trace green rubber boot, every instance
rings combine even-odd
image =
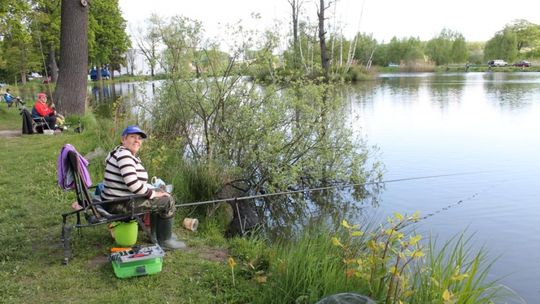
[[[151,243],[156,244],[158,244],[157,235],[157,224],[159,216],[157,213],[151,213],[150,216],[150,222],[151,234],[150,239]],[[173,232],[171,232],[172,236],[170,237],[174,240],[177,240],[177,237],[175,233]]]
[[[151,230],[150,241],[154,244],[158,244],[157,235],[158,216],[156,213],[151,213],[150,216],[150,226]]]
[[[162,248],[170,250],[182,249],[186,248],[186,244],[184,242],[173,239],[173,235],[172,231],[174,218],[164,219],[158,216],[157,225],[157,239],[158,243]]]

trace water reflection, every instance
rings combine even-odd
[[[428,85],[428,89],[432,103],[439,106],[440,109],[443,110],[447,108],[450,104],[456,103],[460,103],[463,98],[463,89],[465,82],[466,74],[454,74],[448,75],[442,74],[444,75],[436,75]]]
[[[486,73],[484,76],[485,81],[484,85],[488,100],[494,100],[498,101],[498,106],[510,110],[523,110],[532,105],[531,101],[539,94],[539,86],[538,78],[530,73],[517,73],[513,74],[503,73]]]
[[[364,195],[364,199],[360,198],[358,194],[363,192],[359,189],[353,190],[349,188],[338,188],[329,190],[309,192],[307,191],[301,194],[295,194],[257,201],[259,219],[265,219],[262,223],[264,231],[266,231],[269,238],[275,240],[284,239],[288,239],[292,236],[296,235],[307,227],[324,224],[326,227],[337,228],[343,219],[351,220],[352,215],[359,216],[363,214],[365,210],[369,210],[374,207],[377,203],[378,194],[372,193]],[[383,185],[382,183],[372,189],[378,193],[382,191]]]

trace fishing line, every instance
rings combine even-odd
[[[280,192],[256,195],[212,200],[195,202],[183,204],[177,204],[176,207],[198,206],[201,205],[212,204],[222,202],[235,201],[235,202],[248,200],[262,198],[277,196],[286,195],[309,192],[329,190],[339,188],[349,188],[357,186],[363,186],[370,185],[391,183],[407,181],[437,178],[455,176],[465,175],[480,174],[490,172],[488,171],[476,171],[474,172],[466,172],[446,174],[435,175],[415,177],[411,177],[394,179],[383,181],[375,181],[363,183],[354,183],[350,184],[334,185],[322,187],[310,188]]]
[[[486,192],[491,189],[507,181],[508,180],[503,180],[503,181],[496,183],[493,184],[489,186],[482,190],[478,191],[467,197],[463,199],[461,199],[453,203],[439,209],[433,212],[426,214],[425,216],[419,217],[417,222],[421,220],[424,220],[435,215],[454,207],[458,206],[467,201],[469,201],[475,198],[481,194]]]

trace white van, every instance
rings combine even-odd
[[[506,61],[502,60],[492,60],[488,62],[488,66],[491,67],[503,67],[508,65],[508,63]]]

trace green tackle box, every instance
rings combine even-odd
[[[151,246],[133,250],[112,254],[110,258],[115,275],[119,278],[127,278],[136,276],[149,275],[161,272],[164,254],[163,250],[158,246]]]

